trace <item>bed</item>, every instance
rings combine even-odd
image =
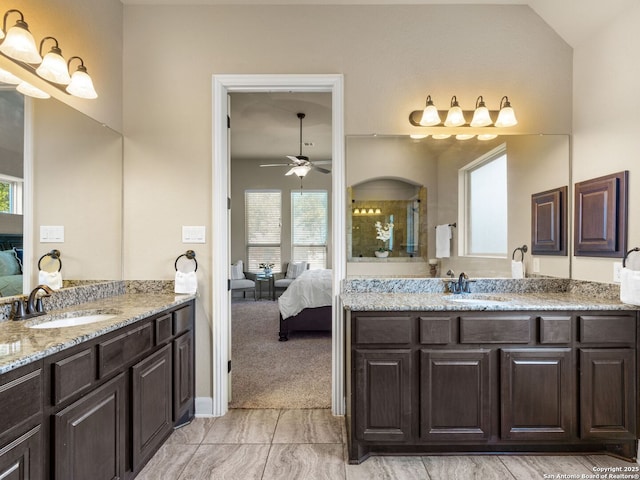
[[[321,270],[306,270],[294,280],[278,299],[280,319],[279,341],[287,341],[290,333],[296,331],[331,331],[332,327],[332,272],[329,268]]]
[[[22,246],[23,238],[21,234],[0,234],[0,297],[7,297],[22,294],[23,288],[22,261]]]

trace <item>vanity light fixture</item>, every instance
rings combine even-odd
[[[506,95],[501,99],[500,106],[500,110],[495,125],[497,127],[509,127],[514,126],[518,123],[513,109]]]
[[[0,47],[0,52],[12,59],[22,62],[33,64],[38,64],[43,60],[38,52],[35,41],[28,28],[28,24],[24,20],[24,16],[19,10],[11,9],[6,12],[4,16],[3,27],[3,32],[6,31],[6,36]],[[6,28],[7,18],[12,13],[18,13],[20,17],[16,22],[16,24],[8,30]]]
[[[428,95],[426,101],[426,105],[423,111],[422,117],[419,123],[422,126],[432,126],[437,125],[441,123],[441,119],[437,109],[434,105],[430,95]]]
[[[476,106],[470,126],[473,127],[483,127],[491,125],[493,122],[490,116],[489,111],[486,106],[482,96],[479,96],[476,101]]]
[[[88,75],[86,67],[84,65],[82,58],[76,56],[69,58],[68,65],[69,67],[73,59],[80,59],[80,65],[78,65],[77,70],[72,74],[70,83],[66,89],[69,93],[80,98],[90,99],[94,99],[98,97],[97,93],[94,88],[91,77]],[[298,176],[305,176],[308,170],[301,175],[295,172]]]
[[[51,49],[43,58],[42,62],[36,70],[36,73],[42,78],[51,82],[63,85],[68,85],[71,81],[67,64],[59,47],[57,39],[49,36],[43,38],[40,43],[40,54],[42,54],[43,43],[44,44],[46,40],[52,40],[56,43],[51,48]]]
[[[67,63],[63,57],[57,39],[50,36],[44,37],[40,43],[40,50],[37,49],[35,40],[29,31],[28,26],[21,11],[12,8],[5,13],[3,23],[3,28],[0,32],[0,53],[31,73],[35,73],[39,77],[64,92],[77,97],[87,99],[94,99],[98,97],[91,78],[88,74],[82,58],[75,56],[70,58]],[[0,82],[14,85],[24,83],[18,90],[22,93],[39,98],[50,98],[50,95],[37,88],[27,81],[23,82],[22,78],[1,69],[0,74]],[[6,26],[8,16],[14,13],[18,14],[19,18],[14,26],[7,31]],[[44,42],[50,39],[55,43],[46,54],[42,57]],[[73,59],[77,59],[80,63],[75,71],[70,75],[70,64]]]
[[[378,215],[380,215],[382,213],[380,208],[376,208],[375,210],[375,214]]]
[[[445,126],[450,127],[456,127],[464,125],[466,121],[462,110],[458,103],[456,96],[454,95],[451,100],[450,108],[444,123]]]
[[[17,91],[25,95],[35,98],[42,99],[47,99],[51,96],[47,93],[25,81],[21,81],[16,88]]]
[[[360,210],[359,208],[355,208],[353,211],[353,214],[356,215],[360,215]]]

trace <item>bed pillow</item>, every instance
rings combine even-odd
[[[300,262],[290,262],[287,267],[286,278],[293,279],[297,278],[300,275],[306,270],[307,266],[307,262],[304,261]]]
[[[243,270],[243,261],[239,259],[236,263],[231,265],[231,280],[240,280],[245,279],[245,276]]]
[[[7,250],[3,251],[0,251],[0,276],[20,275],[21,271],[20,266],[18,259],[14,250]]]

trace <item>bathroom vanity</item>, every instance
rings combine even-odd
[[[635,458],[638,432],[637,369],[638,313],[632,306],[564,294],[481,294],[466,296],[437,293],[343,293],[347,347],[346,370],[348,451],[350,463],[359,463],[372,454],[492,453],[533,452],[537,453],[608,452],[631,460]]]
[[[93,313],[110,313],[112,318],[90,325],[48,329],[28,328],[33,324],[47,320],[46,316],[19,322],[0,322],[0,405],[0,478],[73,480],[94,479],[133,479],[176,426],[188,422],[194,416],[194,296],[181,297],[164,294],[146,295],[123,295],[79,306]]]

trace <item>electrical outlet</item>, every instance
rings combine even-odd
[[[621,281],[622,266],[622,262],[615,262],[613,265],[613,282],[616,283],[620,283]]]
[[[533,258],[533,264],[532,269],[533,267],[533,273],[539,273],[540,271],[540,259],[538,258]]]

